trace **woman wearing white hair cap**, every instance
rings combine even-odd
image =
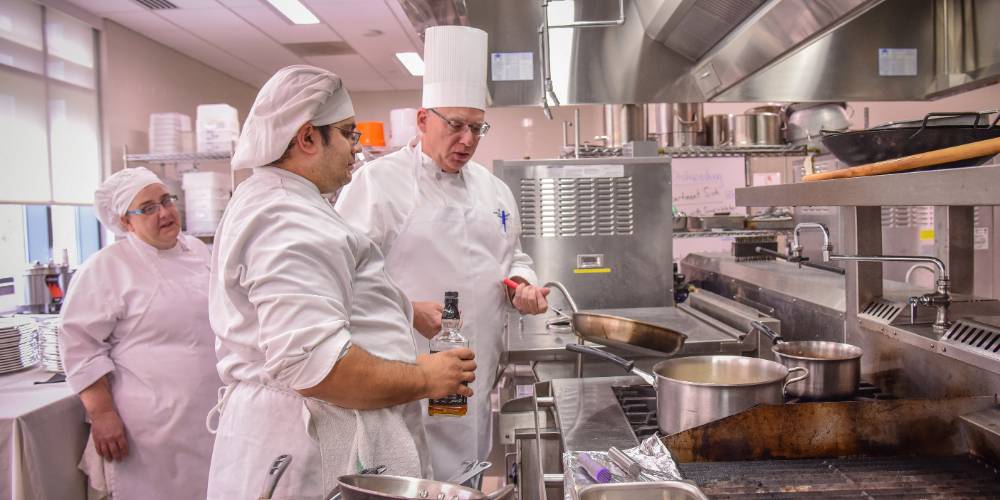
[[[182,234],[175,199],[156,175],[143,168],[124,169],[107,178],[95,194],[95,207],[100,221],[122,238],[90,257],[75,274],[62,309],[60,336],[62,358],[70,388],[79,394],[91,423],[91,436],[80,465],[90,478],[91,488],[121,499],[204,498],[213,439],[200,423],[214,403],[220,382],[215,367],[214,339],[208,317],[209,252],[202,242]]]
[[[232,168],[253,168],[253,174],[237,188],[217,231],[210,284],[210,315],[217,338],[218,369],[227,388],[209,425],[218,425],[210,475],[208,498],[258,498],[264,485],[264,472],[279,454],[294,457],[273,494],[273,498],[326,499],[340,476],[385,464],[388,474],[423,477],[430,474],[418,399],[472,391],[461,383],[473,380],[475,367],[470,350],[462,349],[417,357],[411,334],[412,312],[407,298],[384,273],[384,257],[372,241],[344,222],[324,196],[349,182],[360,135],[354,129],[354,112],[347,91],[334,73],[310,66],[291,66],[278,71],[262,88],[249,114],[236,149]]]

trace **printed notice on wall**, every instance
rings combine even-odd
[[[989,250],[989,227],[976,227],[974,230],[974,250]]]
[[[511,53],[491,53],[491,81],[528,81],[533,80],[533,52],[513,52]]]
[[[878,48],[878,64],[880,76],[917,76],[917,58],[918,50],[914,48]]]

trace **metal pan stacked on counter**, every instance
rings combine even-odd
[[[14,318],[0,318],[0,374],[17,371],[37,365],[39,359],[39,352],[37,338],[37,324],[29,318]]]

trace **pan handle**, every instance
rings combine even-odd
[[[578,344],[569,344],[565,346],[567,350],[581,354],[588,354],[600,358],[618,365],[627,371],[638,376],[651,385],[656,386],[654,376],[639,369],[635,368],[635,362],[631,360],[627,360],[619,356],[609,352]]]
[[[629,360],[627,360],[615,354],[584,345],[574,344],[567,344],[566,349],[573,352],[592,355],[593,356],[598,357],[618,365],[627,371],[632,371],[636,362]]]
[[[787,381],[783,386],[783,392],[787,392],[787,387],[793,383],[800,382],[806,380],[809,376],[809,369],[802,367],[795,367],[787,369],[789,374],[793,372],[799,371],[804,372],[801,376],[794,377]]]
[[[910,136],[907,140],[911,140],[925,130],[928,126],[928,122],[930,118],[935,116],[942,117],[975,116],[976,118],[973,124],[973,128],[977,128],[983,113],[975,112],[932,112],[926,114],[920,128]]]
[[[751,331],[756,330],[767,335],[771,339],[773,344],[776,345],[783,342],[783,338],[772,329],[763,323],[757,320],[751,321]]]

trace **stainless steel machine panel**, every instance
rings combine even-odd
[[[535,269],[541,281],[559,281],[567,286],[581,309],[672,306],[672,261],[671,174],[669,157],[645,158],[601,158],[564,160],[496,161],[493,170],[511,189],[517,201],[522,228],[521,243],[524,251],[534,259]]]

